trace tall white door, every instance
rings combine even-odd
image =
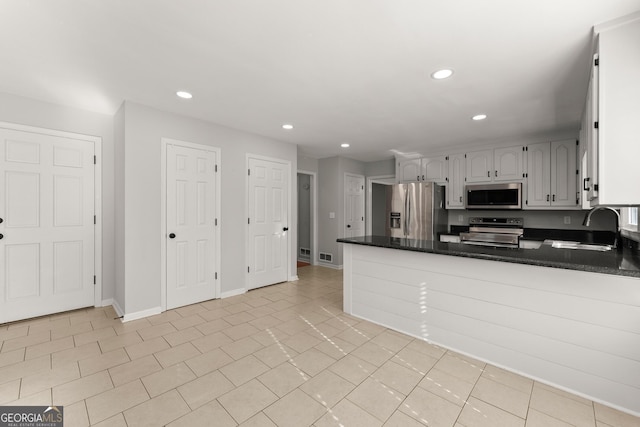
[[[364,221],[364,185],[365,177],[360,175],[345,174],[344,189],[345,198],[344,202],[345,204],[345,225],[344,236],[347,237],[361,236],[365,234]]]
[[[249,180],[248,197],[249,213],[248,224],[249,244],[248,289],[252,289],[286,281],[288,277],[287,270],[289,257],[287,232],[289,228],[288,205],[289,183],[289,164],[255,158],[249,158]]]
[[[216,211],[216,152],[212,150],[200,149],[167,143],[166,164],[166,268],[166,303],[168,309],[187,305],[215,298],[217,274],[216,269],[217,226]]]
[[[0,129],[0,235],[0,323],[65,311],[94,305],[94,286],[95,281],[94,246],[94,142],[16,130]]]

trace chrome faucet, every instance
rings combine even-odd
[[[591,217],[593,213],[599,210],[608,210],[614,212],[616,215],[616,233],[613,247],[618,248],[620,242],[621,234],[621,220],[620,213],[615,209],[610,207],[604,206],[600,206],[591,209],[586,215],[582,225],[586,226],[590,226]]]

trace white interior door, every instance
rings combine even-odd
[[[287,232],[289,227],[288,206],[289,182],[289,164],[254,158],[249,158],[249,183],[248,194],[249,216],[248,220],[249,248],[248,288],[253,289],[259,287],[282,282],[287,280],[287,269],[289,256]]]
[[[361,236],[365,234],[364,221],[364,209],[365,205],[364,198],[364,184],[365,180],[364,176],[360,175],[345,174],[344,188],[345,200],[345,225],[344,236],[347,237]]]
[[[215,298],[217,274],[216,269],[217,226],[216,213],[216,172],[217,156],[215,150],[199,149],[176,144],[166,144],[166,252],[166,289],[166,304],[168,309],[187,305]]]
[[[94,259],[94,214],[94,142],[16,130],[0,129],[0,219],[0,235],[0,323],[65,311],[94,305],[95,268]]]

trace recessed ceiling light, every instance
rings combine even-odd
[[[441,69],[431,74],[432,79],[445,79],[449,77],[453,74],[453,70],[449,69]]]
[[[472,120],[477,121],[483,120],[487,118],[487,115],[483,114],[479,114],[472,117]]]
[[[350,144],[348,143],[342,143],[341,146],[342,148],[346,148],[350,147]]]
[[[190,93],[185,91],[179,91],[175,93],[177,94],[176,95],[181,98],[186,99],[190,99],[194,96]]]
[[[286,130],[290,130],[293,129],[293,125],[289,124],[284,124],[283,123],[282,128]]]

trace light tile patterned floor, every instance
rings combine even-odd
[[[244,295],[192,305],[133,322],[120,323],[112,308],[86,309],[0,326],[0,405],[65,405],[65,426],[269,426],[414,426],[497,427],[506,426],[543,427],[568,426],[610,427],[640,426],[640,419],[376,325],[345,315],[342,311],[342,272],[314,266],[299,269],[300,280],[255,290]]]

